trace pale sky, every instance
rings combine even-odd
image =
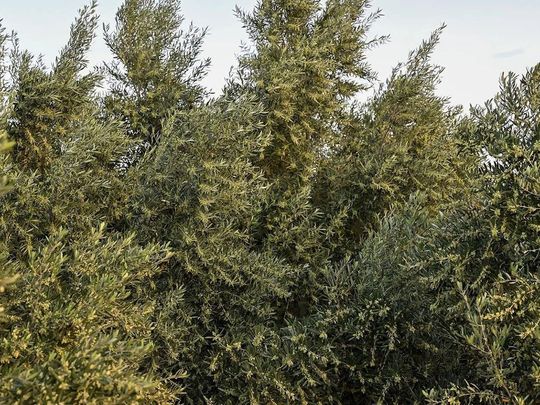
[[[452,97],[453,102],[466,105],[480,103],[494,95],[497,90],[498,77],[502,72],[512,70],[520,74],[540,61],[540,0],[373,0],[373,8],[382,8],[384,16],[373,26],[372,34],[387,34],[391,36],[390,42],[370,52],[369,59],[381,79],[385,78],[396,63],[406,58],[407,54],[444,21],[448,26],[434,55],[434,61],[446,68],[439,93]],[[17,31],[23,47],[37,54],[42,54],[46,62],[50,64],[67,39],[70,25],[76,15],[77,9],[88,2],[83,0],[0,0],[0,15],[6,28]],[[256,0],[182,0],[182,7],[187,21],[193,21],[197,26],[209,26],[209,34],[205,43],[204,54],[212,59],[212,66],[205,83],[210,89],[219,92],[240,48],[241,42],[247,39],[240,23],[233,14],[233,9],[236,4],[245,9],[251,9]],[[114,21],[114,13],[122,0],[101,0],[99,6],[101,21],[106,23]],[[91,61],[96,64],[110,57],[103,43],[100,31],[92,50]]]

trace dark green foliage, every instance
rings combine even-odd
[[[540,402],[540,177],[540,64],[523,76],[503,75],[499,95],[466,115],[436,91],[443,70],[429,61],[443,29],[438,29],[361,105],[354,98],[377,80],[366,59],[366,51],[384,39],[368,39],[368,28],[380,15],[364,0],[259,0],[253,13],[237,10],[251,41],[239,58],[238,68],[220,96],[210,100],[200,82],[210,62],[200,59],[205,30],[184,29],[178,0],[126,0],[118,11],[114,31],[106,28],[105,39],[115,59],[100,70],[90,70],[85,58],[97,26],[96,3],[83,8],[71,31],[70,39],[50,70],[0,30],[0,403],[358,404],[371,403],[531,404]],[[98,93],[102,74],[110,86]]]
[[[538,276],[540,244],[540,154],[540,66],[536,65],[522,79],[511,73],[502,77],[500,93],[482,108],[473,109],[467,137],[472,148],[481,153],[482,159],[479,172],[481,176],[479,205],[467,207],[467,212],[454,213],[441,228],[433,242],[426,246],[426,253],[431,253],[427,262],[437,270],[440,286],[438,308],[450,310],[446,317],[455,327],[452,331],[461,342],[457,350],[467,362],[465,378],[440,395],[432,392],[432,398],[466,398],[465,403],[475,403],[481,399],[486,402],[537,403],[540,399],[539,370],[540,336],[538,326],[540,280]]]
[[[157,327],[158,341],[162,343],[163,357],[158,360],[166,373],[169,369],[188,371],[186,383],[192,399],[215,398],[219,403],[228,396],[218,392],[237,380],[231,373],[223,356],[242,341],[228,342],[232,335],[241,340],[254,328],[277,321],[275,312],[288,296],[295,271],[269,252],[252,249],[255,242],[253,236],[258,226],[257,219],[267,196],[268,183],[250,160],[265,146],[265,136],[245,136],[261,130],[260,105],[249,98],[242,98],[232,101],[224,98],[190,113],[180,115],[155,152],[152,160],[146,165],[140,165],[140,193],[134,202],[136,210],[133,218],[141,240],[168,240],[174,249],[176,262],[162,286],[165,296]]]

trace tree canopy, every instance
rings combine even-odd
[[[370,28],[382,14],[367,0],[259,0],[253,10],[235,9],[249,37],[222,92],[213,97],[201,82],[211,65],[202,55],[206,29],[186,24],[179,0],[125,0],[118,10],[114,27],[105,27],[103,36],[113,59],[91,67],[86,56],[98,32],[97,2],[93,1],[79,11],[68,40],[51,67],[24,49],[15,35],[0,28],[0,403],[139,404],[353,404],[364,403],[535,404],[540,396],[540,63],[521,75],[501,74],[500,89],[493,99],[465,111],[438,92],[443,70],[430,59],[445,30],[440,26],[382,81],[369,65],[369,50],[387,40],[370,35]]]

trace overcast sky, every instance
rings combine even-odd
[[[540,0],[373,0],[373,8],[382,8],[384,15],[373,27],[373,34],[388,34],[392,37],[389,43],[371,51],[370,62],[383,80],[396,63],[406,58],[409,51],[414,48],[444,21],[448,26],[434,57],[434,61],[446,67],[440,93],[451,97],[456,104],[480,103],[494,95],[497,89],[497,81],[501,72],[510,70],[521,73],[540,61]],[[45,61],[51,64],[57,52],[67,40],[70,25],[78,8],[88,1],[81,0],[0,0],[0,17],[7,28],[18,32],[23,47],[37,54],[43,54]],[[186,20],[193,21],[197,26],[209,26],[209,35],[206,40],[205,55],[212,58],[212,68],[205,82],[214,91],[219,92],[239,50],[239,45],[247,39],[240,23],[232,14],[235,3],[246,9],[252,8],[256,0],[184,0],[182,4]],[[99,11],[103,22],[112,22],[117,8],[122,0],[100,0]],[[100,36],[92,49],[91,61],[95,63],[110,58]]]

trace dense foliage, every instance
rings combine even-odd
[[[443,69],[430,61],[444,27],[439,28],[380,84],[366,59],[370,48],[384,44],[385,38],[371,38],[368,30],[380,15],[367,0],[259,0],[253,11],[236,10],[250,38],[221,94],[211,98],[201,82],[210,65],[201,55],[205,30],[185,26],[178,0],[126,0],[118,12],[114,28],[105,27],[105,39],[114,59],[92,70],[85,58],[99,26],[95,1],[80,10],[67,43],[50,69],[20,46],[16,36],[0,31],[0,403],[37,403],[340,404],[372,403],[531,404],[540,402],[540,63],[521,77],[511,73],[501,76],[500,91],[492,100],[465,113],[436,91]],[[379,88],[362,103],[358,96],[374,86]]]

